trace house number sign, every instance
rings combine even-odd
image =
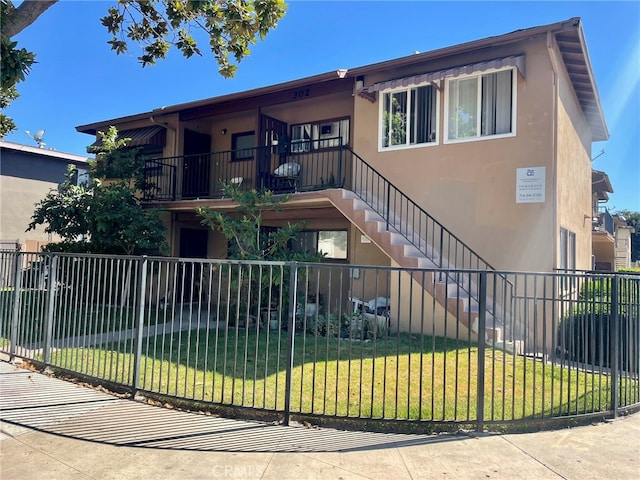
[[[310,89],[308,88],[306,89],[302,89],[294,91],[294,95],[293,99],[296,100],[306,97],[309,97],[310,95]]]

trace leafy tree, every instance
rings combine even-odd
[[[139,149],[126,148],[127,139],[117,139],[117,130],[112,126],[105,135],[101,131],[102,146],[93,148],[98,157],[90,166],[91,183],[77,182],[77,168],[70,164],[65,179],[56,190],[52,190],[37,206],[27,230],[35,229],[39,225],[45,225],[45,232],[59,235],[63,241],[47,245],[47,250],[93,253],[126,254],[155,252],[164,247],[165,229],[160,217],[160,211],[142,208],[139,192],[148,186],[144,184],[144,158]],[[108,182],[103,179],[109,177]]]
[[[130,44],[137,44],[142,53],[137,57],[142,66],[153,65],[158,59],[164,59],[171,47],[177,48],[187,59],[195,54],[203,55],[191,32],[204,32],[208,38],[209,48],[218,65],[220,74],[226,78],[233,77],[237,68],[237,63],[250,53],[249,46],[264,38],[285,14],[287,5],[282,0],[118,0],[99,21],[113,37],[107,42],[118,55],[128,51]],[[1,90],[5,90],[24,80],[35,60],[35,54],[19,48],[13,37],[32,24],[40,15],[60,0],[25,0],[16,8],[11,0],[0,0]],[[4,135],[16,127],[2,116],[3,123],[0,132]]]
[[[623,216],[626,220],[628,225],[635,229],[635,233],[631,233],[631,260],[636,261],[640,260],[640,212],[638,212],[627,210],[622,210],[617,213]]]
[[[9,133],[17,129],[17,127],[11,118],[10,118],[5,115],[1,111],[8,107],[9,104],[19,96],[15,87],[5,88],[0,87],[0,139],[7,135]]]
[[[202,224],[221,232],[230,243],[229,258],[241,260],[319,262],[324,256],[317,252],[296,252],[289,250],[289,244],[304,227],[304,222],[288,223],[282,227],[274,229],[263,228],[263,211],[278,211],[289,199],[289,195],[275,195],[272,191],[242,190],[239,186],[226,182],[221,185],[225,196],[232,199],[238,206],[234,212],[215,211],[209,208],[198,208],[197,213],[203,218]],[[289,281],[289,267],[281,269],[249,269],[249,275],[243,275],[240,270],[235,271],[230,268],[225,270],[226,281],[230,282],[234,292],[238,292],[232,300],[233,306],[232,310],[238,318],[257,317],[262,309],[278,304],[285,318],[287,314],[290,288]],[[235,318],[229,318],[230,323],[235,325]]]
[[[289,249],[288,245],[304,227],[304,222],[288,223],[282,227],[274,229],[263,229],[263,211],[279,211],[283,205],[289,200],[289,195],[276,195],[271,190],[259,191],[255,189],[247,190],[242,190],[239,186],[226,182],[221,185],[225,196],[231,199],[239,205],[234,212],[217,211],[207,207],[199,207],[196,212],[203,218],[202,224],[221,232],[230,243],[229,258],[245,260],[286,261],[303,261],[312,262],[321,260],[323,256],[315,252],[294,252]]]

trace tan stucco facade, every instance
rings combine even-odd
[[[391,194],[377,189],[383,184],[390,192],[390,184],[429,216],[429,223],[409,226],[427,237],[433,225],[442,224],[446,240],[467,253],[476,254],[496,270],[550,272],[560,268],[590,269],[591,265],[591,143],[608,137],[579,18],[341,72],[333,72],[241,93],[165,108],[112,121],[77,128],[91,134],[103,125],[114,124],[121,130],[159,125],[168,130],[162,156],[175,165],[173,182],[178,191],[188,173],[177,161],[186,161],[191,131],[207,144],[199,147],[209,163],[202,176],[209,189],[190,196],[180,193],[155,204],[169,211],[171,255],[181,254],[180,233],[183,229],[202,229],[194,207],[229,208],[228,201],[209,193],[217,181],[240,177],[243,188],[260,187],[264,175],[271,176],[282,162],[297,162],[306,176],[315,171],[315,184],[291,181],[291,200],[283,217],[270,216],[265,225],[276,226],[286,221],[307,220],[307,229],[348,231],[348,256],[343,262],[356,265],[414,266],[416,262],[402,258],[402,249],[352,205],[342,193],[331,190],[337,183],[354,192],[356,183],[380,200]],[[485,75],[510,71],[509,127],[501,133],[476,131],[472,138],[448,139],[451,82],[477,78],[478,92],[483,92]],[[382,147],[385,94],[391,92],[430,84],[435,106],[428,121],[435,125],[426,142]],[[346,149],[319,147],[317,156],[290,149],[284,157],[276,140],[303,123],[316,130],[348,122],[348,134],[341,135]],[[232,158],[233,136],[250,132],[255,133],[255,157]],[[374,295],[382,291],[351,275],[348,289],[331,295],[337,297]],[[226,240],[217,232],[208,233],[206,257],[226,258]],[[447,306],[434,309],[433,327],[441,334],[448,334]],[[523,172],[534,175],[539,197],[523,196]],[[575,243],[570,264],[566,264],[566,245],[561,244],[561,233]],[[471,268],[484,262],[456,265],[455,253],[444,266]],[[428,296],[432,301],[438,293],[432,288]],[[390,283],[382,289],[390,292],[393,287]],[[482,93],[478,93],[478,105],[482,105]]]

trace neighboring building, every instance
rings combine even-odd
[[[68,165],[73,164],[78,168],[79,178],[88,172],[87,157],[76,155],[4,141],[0,141],[0,236],[1,248],[13,248],[17,244],[24,251],[39,251],[42,246],[54,239],[40,227],[33,231],[25,232],[35,209],[35,204],[41,201],[51,189],[55,189],[63,181]]]
[[[552,271],[556,269],[590,269],[592,257],[591,143],[609,139],[580,19],[563,21],[348,70],[344,69],[258,89],[163,108],[77,127],[77,131],[94,135],[114,124],[134,145],[143,146],[157,159],[148,163],[147,176],[158,187],[147,194],[146,202],[167,210],[172,254],[187,257],[225,258],[228,244],[219,233],[204,230],[194,210],[197,206],[231,209],[232,204],[221,196],[219,180],[232,180],[245,188],[266,188],[293,193],[286,209],[266,216],[269,227],[290,220],[307,220],[304,245],[322,245],[333,252],[330,259],[356,264],[485,268],[531,271]]]
[[[616,271],[622,268],[629,268],[631,264],[631,235],[635,232],[634,228],[628,225],[625,218],[618,214],[611,214],[606,206],[609,199],[608,194],[614,191],[609,178],[605,172],[593,170],[592,175],[593,206],[592,227],[592,248],[593,260],[592,269],[602,271]]]
[[[631,236],[635,233],[635,229],[629,225],[623,215],[615,214],[614,216],[616,242],[615,257],[615,270],[617,271],[621,269],[632,267],[631,256]]]

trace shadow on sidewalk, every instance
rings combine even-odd
[[[234,452],[352,452],[467,440],[469,436],[448,434],[438,435],[394,434],[356,431],[344,431],[295,425],[287,427],[281,425],[231,419],[158,407],[112,396],[98,391],[0,362],[0,418],[3,422],[2,432],[13,437],[25,433],[24,428],[78,440],[124,447],[199,451]]]

